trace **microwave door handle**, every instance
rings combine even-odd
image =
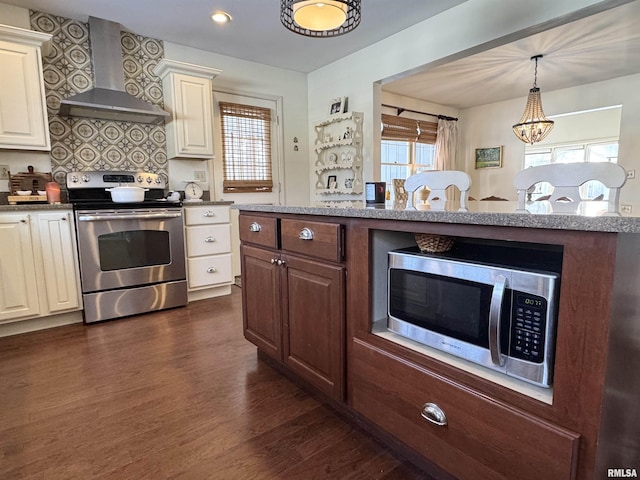
[[[498,366],[503,366],[504,362],[500,350],[500,328],[502,313],[503,298],[507,284],[507,278],[502,275],[498,275],[496,279],[491,297],[489,316],[489,346],[492,363]]]

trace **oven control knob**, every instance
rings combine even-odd
[[[157,184],[161,184],[162,182],[161,178],[157,177],[155,180],[156,185]]]
[[[69,181],[72,183],[77,183],[78,181],[78,177],[76,175],[72,175],[69,177]]]
[[[82,181],[85,182],[90,182],[91,179],[90,176],[85,174],[86,175],[82,175]]]
[[[152,183],[152,179],[151,177],[147,177],[146,180],[147,183],[150,184]]]
[[[141,183],[143,180],[142,176],[139,176],[136,178],[137,182]]]

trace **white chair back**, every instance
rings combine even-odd
[[[427,199],[433,209],[444,209],[446,202],[446,189],[451,186],[456,186],[460,191],[460,210],[466,211],[466,205],[469,189],[471,185],[471,178],[466,172],[450,170],[452,171],[433,171],[421,172],[413,175],[406,179],[404,187],[408,194],[407,208],[414,208],[414,193],[421,187],[426,186],[431,190],[428,199]]]
[[[609,189],[608,211],[613,212],[617,210],[619,198],[619,189],[626,183],[626,171],[618,164],[601,162],[603,163],[581,163],[553,164],[531,167],[521,171],[514,177],[514,185],[518,194],[518,209],[522,210],[525,206],[527,191],[538,183],[547,182],[552,185],[554,189],[549,199],[552,204],[560,200],[564,203],[571,202],[577,204],[585,199],[580,196],[579,187],[588,181],[597,180]]]

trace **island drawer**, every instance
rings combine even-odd
[[[250,243],[272,248],[278,248],[277,240],[278,238],[277,219],[275,218],[246,214],[242,213],[239,217],[239,237],[242,242]]]
[[[339,223],[317,222],[302,220],[282,219],[281,224],[281,233],[282,249],[287,251],[336,262],[342,261],[342,227]]]
[[[507,480],[516,478],[520,480],[538,480],[542,478],[560,480],[574,480],[578,453],[579,435],[497,401],[360,340],[354,339],[349,375],[350,397],[354,409],[444,470],[461,479]],[[446,425],[433,424],[441,419],[442,412],[446,418]]]

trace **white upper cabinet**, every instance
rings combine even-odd
[[[50,150],[50,143],[41,57],[41,45],[50,39],[51,35],[10,26],[0,25],[0,148],[34,150]]]
[[[214,157],[213,142],[213,116],[212,81],[221,71],[216,69],[164,59],[156,67],[155,73],[162,79],[165,108],[171,115],[170,119],[166,125],[167,139],[167,150],[169,158],[194,158],[206,159]]]

